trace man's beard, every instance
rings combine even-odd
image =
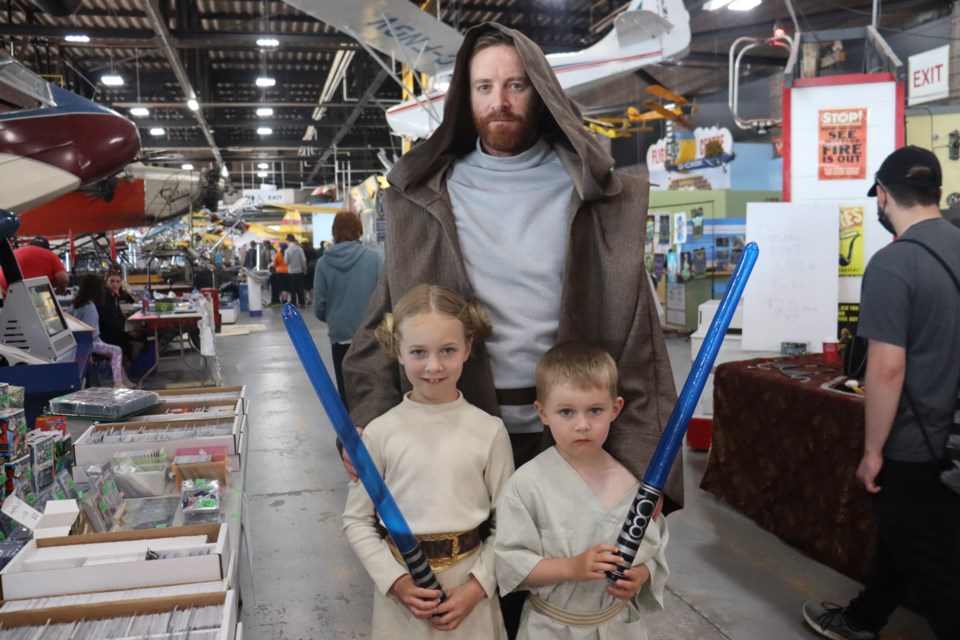
[[[885,212],[883,208],[878,205],[878,220],[882,227],[890,233],[895,236],[897,235],[895,230],[888,216]]]
[[[532,147],[538,137],[538,119],[535,113],[520,115],[498,112],[494,112],[483,116],[474,116],[473,120],[485,150],[494,154],[516,155]],[[491,122],[504,121],[517,124],[510,126],[491,126]]]

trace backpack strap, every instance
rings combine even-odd
[[[928,245],[915,239],[910,239],[900,238],[895,242],[902,243],[909,243],[921,247],[941,264],[951,278],[959,294],[960,292],[960,280],[955,273],[939,253],[938,253]],[[921,429],[924,439],[931,454],[936,459],[942,458],[936,455],[921,417],[917,410],[906,384],[903,385],[904,392],[907,397],[908,403]],[[948,438],[947,449],[943,457],[950,457],[950,439],[958,429],[957,416],[960,411],[960,390],[958,390],[958,399],[954,409],[954,417]]]

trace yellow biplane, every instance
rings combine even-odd
[[[647,100],[642,105],[649,110],[642,112],[634,107],[629,107],[623,116],[594,118],[584,117],[587,128],[591,131],[610,138],[622,138],[629,137],[635,133],[654,131],[647,123],[656,120],[667,120],[685,128],[691,128],[695,126],[689,116],[697,111],[695,106],[683,97],[678,95],[659,85],[651,85],[645,90],[661,100]]]

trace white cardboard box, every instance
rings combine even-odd
[[[216,640],[235,640],[239,639],[238,626],[237,594],[235,590],[213,592],[178,596],[107,602],[0,613],[0,622],[6,627],[35,626],[42,627],[48,620],[55,623],[157,613],[200,606],[223,605],[223,614]]]
[[[239,470],[240,438],[246,416],[242,415],[230,416],[194,418],[193,423],[199,425],[223,423],[226,419],[232,421],[230,434],[221,436],[188,438],[177,440],[166,440],[106,443],[92,443],[91,438],[95,432],[113,429],[127,429],[160,430],[177,427],[182,421],[151,422],[99,423],[92,425],[73,443],[75,468],[82,469],[89,465],[107,463],[116,452],[158,448],[166,449],[171,460],[177,448],[220,446],[226,446],[228,455],[231,460],[231,470]]]
[[[223,324],[232,324],[236,323],[239,315],[239,305],[233,306],[220,307],[219,312],[222,325]]]
[[[18,599],[47,596],[221,580],[226,577],[230,561],[230,550],[227,523],[216,525],[199,525],[138,531],[132,531],[32,540],[20,551],[0,573],[0,590],[3,599]],[[24,563],[39,549],[66,547],[91,544],[112,546],[120,550],[127,541],[150,540],[193,535],[203,535],[208,543],[216,543],[214,554],[203,556],[135,561],[100,565],[24,571]]]
[[[129,419],[130,422],[164,422],[194,420],[207,417],[220,417],[244,415],[245,411],[244,401],[239,398],[219,398],[221,399],[201,400],[194,399],[180,400],[162,400],[159,404]]]
[[[160,397],[162,402],[178,402],[202,400],[241,400],[243,404],[243,413],[247,413],[248,405],[245,385],[238,386],[210,387],[194,387],[179,389],[171,389],[157,390],[156,392]]]

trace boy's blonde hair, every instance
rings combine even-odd
[[[596,346],[580,343],[567,342],[555,345],[542,357],[536,369],[536,384],[537,402],[544,403],[555,388],[563,384],[568,384],[578,389],[603,389],[609,391],[611,397],[617,397],[618,372],[615,361],[606,351]]]
[[[443,286],[422,284],[412,288],[395,304],[393,312],[385,315],[383,320],[376,330],[375,334],[382,347],[393,355],[398,355],[402,325],[408,318],[425,313],[435,313],[452,317],[460,321],[463,326],[466,340],[482,339],[490,335],[491,326],[483,310],[474,302],[468,302],[456,291]]]

